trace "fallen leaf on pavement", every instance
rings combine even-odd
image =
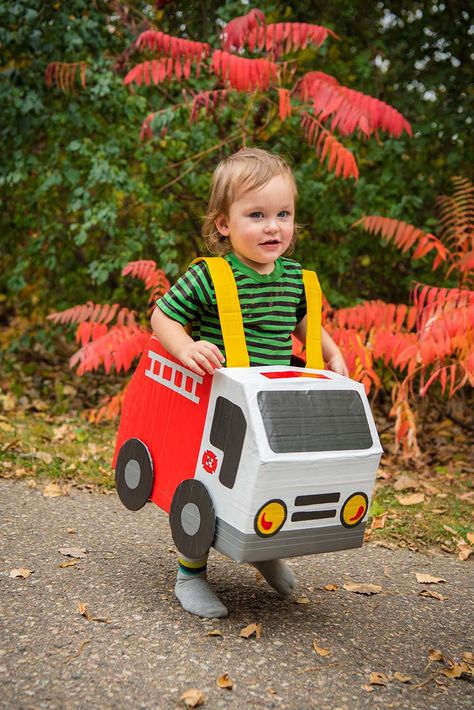
[[[448,598],[437,592],[428,590],[423,590],[419,592],[419,596],[432,598],[436,599],[440,601],[444,601]]]
[[[63,495],[63,493],[59,485],[55,483],[49,483],[51,484],[47,484],[43,490],[43,496],[46,497],[59,497]]]
[[[87,604],[83,602],[79,602],[78,605],[78,610],[81,615],[85,617],[87,621],[91,621],[91,616],[88,609]]]
[[[467,544],[463,542],[459,542],[457,546],[458,556],[459,560],[462,561],[466,561],[470,556],[473,553],[474,549]]]
[[[472,652],[467,651],[463,653],[461,657],[463,662],[473,665],[474,663],[474,653]]]
[[[315,640],[314,639],[312,646],[314,651],[319,655],[323,657],[330,655],[331,655],[331,651],[328,649],[323,648],[317,645],[317,641]]]
[[[415,573],[416,575],[417,581],[422,584],[426,584],[445,583],[446,581],[444,578],[432,576],[432,575],[420,573]]]
[[[442,652],[436,649],[429,649],[428,658],[430,663],[433,662],[442,662],[444,657],[443,656]]]
[[[371,672],[370,674],[369,683],[372,685],[379,685],[386,686],[389,681],[386,675],[382,673],[376,672]]]
[[[311,601],[308,597],[304,595],[299,595],[301,596],[296,597],[294,601],[296,604],[305,605],[309,604],[312,602]]]
[[[400,504],[404,506],[416,505],[424,502],[425,498],[424,493],[416,493],[406,496],[397,496],[397,499]]]
[[[395,672],[393,675],[394,679],[398,680],[403,683],[409,683],[411,679],[411,677],[407,675],[403,674],[399,672]]]
[[[93,617],[90,613],[88,609],[87,604],[83,602],[78,602],[78,610],[81,615],[89,622],[93,621],[103,623],[110,623],[109,619],[105,617]]]
[[[229,673],[225,673],[219,677],[218,678],[216,682],[218,686],[218,687],[230,690],[232,690],[233,686],[233,683],[231,679],[228,674]]]
[[[248,638],[254,635],[258,640],[261,635],[262,625],[261,623],[257,624],[258,623],[251,623],[242,629],[239,634],[241,637]]]
[[[468,532],[466,538],[467,536],[467,541],[472,545],[474,545],[474,532]]]
[[[394,543],[388,541],[380,540],[379,541],[375,541],[371,544],[376,547],[381,547],[386,549],[395,550],[397,549],[397,545]]]
[[[194,688],[190,688],[185,690],[180,697],[180,701],[183,701],[186,707],[193,708],[201,705],[205,703],[205,697],[201,690]]]
[[[73,547],[63,547],[58,550],[62,555],[77,558],[82,558],[86,557],[87,553],[87,549],[83,548]]]
[[[78,529],[70,527],[72,528],[68,528],[67,531],[68,534],[76,534]]]
[[[362,685],[361,688],[366,691],[369,692],[374,692],[374,688],[372,686],[368,685]]]
[[[343,584],[344,589],[351,592],[369,595],[380,593],[382,591],[382,587],[380,585],[370,584],[361,584],[350,582]]]
[[[79,563],[80,560],[78,559],[72,559],[74,560],[66,561],[65,561],[59,564],[59,568],[65,568],[75,566]]]
[[[397,479],[393,486],[395,491],[400,491],[410,489],[415,489],[419,488],[419,482],[414,478],[408,475],[404,474]]]
[[[90,643],[92,639],[85,639],[80,645],[76,653],[70,656],[66,659],[66,663],[69,663],[76,658],[80,656],[85,646],[89,644]]]
[[[321,665],[316,665],[318,666],[309,666],[299,671],[297,671],[298,674],[307,673],[311,672],[320,671],[322,667]]]
[[[326,591],[335,591],[339,588],[337,584],[327,584],[322,588]]]
[[[9,576],[11,578],[16,578],[20,577],[22,578],[26,578],[30,577],[34,570],[32,570],[24,568],[15,568],[10,571]]]
[[[214,637],[219,636],[217,637],[222,637],[222,634],[220,630],[211,630],[206,633],[206,636],[210,636]]]
[[[441,671],[446,677],[451,678],[460,678],[463,674],[471,676],[473,675],[473,671],[467,663],[461,662],[463,663],[454,663],[451,668],[447,669],[442,669]]]

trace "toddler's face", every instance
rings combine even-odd
[[[217,230],[230,239],[232,251],[240,260],[261,274],[272,273],[276,259],[286,251],[292,240],[294,229],[294,192],[291,184],[285,176],[277,175],[260,189],[247,191],[231,204],[228,215],[221,215],[216,221]]]

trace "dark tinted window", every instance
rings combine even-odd
[[[320,451],[333,451],[371,448],[373,442],[360,395],[356,391],[338,390],[302,390],[300,391],[263,391],[258,393],[258,402],[270,448],[277,453]]]
[[[219,477],[220,482],[225,486],[231,489],[234,485],[242,451],[246,430],[246,422],[245,417],[240,407],[223,397],[219,396],[216,401],[215,411],[210,434],[210,441],[212,445],[218,447],[224,452]]]

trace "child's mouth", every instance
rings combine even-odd
[[[278,245],[279,243],[279,241],[275,239],[273,240],[268,240],[262,243],[261,242],[262,246],[269,246]]]

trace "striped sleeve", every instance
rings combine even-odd
[[[214,288],[206,265],[202,262],[191,266],[176,282],[156,303],[162,312],[169,317],[184,326],[200,317],[202,313],[212,307],[215,302]]]

